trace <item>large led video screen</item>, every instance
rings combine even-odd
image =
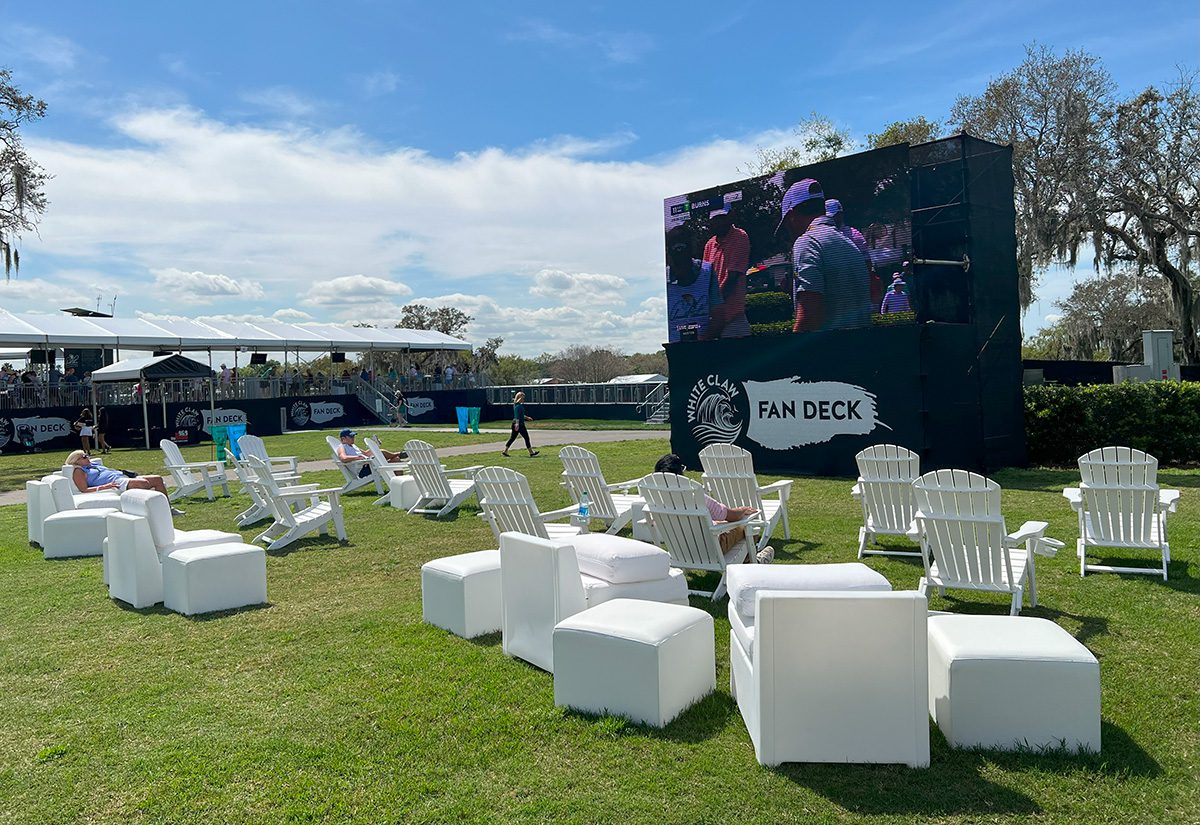
[[[668,340],[673,343],[869,327],[874,325],[916,322],[912,296],[911,216],[907,143],[667,198],[664,203]]]

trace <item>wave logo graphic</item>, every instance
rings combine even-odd
[[[292,406],[290,412],[290,417],[294,426],[301,427],[307,424],[311,418],[309,403],[302,401],[297,401]]]
[[[9,443],[12,438],[12,427],[10,422],[6,419],[0,417],[0,449],[2,449]]]
[[[736,382],[711,374],[696,382],[689,393],[686,407],[687,419],[696,438],[701,444],[722,443],[733,443],[740,434],[743,424],[736,402],[742,391]]]

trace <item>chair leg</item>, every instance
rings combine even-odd
[[[929,580],[923,576],[918,583],[917,592],[928,599]]]
[[[334,509],[332,516],[334,524],[336,536],[341,541],[345,541],[347,538],[344,523],[343,514],[340,509]]]
[[[859,541],[858,558],[861,559],[864,557],[866,548],[868,541],[868,534],[865,527],[862,527],[859,532]]]
[[[784,537],[787,541],[791,539],[790,530],[790,526],[787,506],[787,502],[785,501],[782,506],[782,520],[784,531]]]
[[[1020,613],[1023,595],[1023,589],[1019,587],[1014,590],[1012,597],[1012,601],[1010,611],[1010,616],[1018,616]]]
[[[1077,553],[1080,564],[1080,574],[1081,578],[1086,577],[1086,559],[1085,548],[1082,539],[1077,540]]]

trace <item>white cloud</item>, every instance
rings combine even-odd
[[[314,102],[302,96],[293,90],[283,86],[275,86],[243,92],[240,97],[243,101],[266,110],[272,114],[291,119],[297,119],[305,117],[315,112],[317,107]]]
[[[402,282],[359,274],[319,281],[311,286],[302,298],[302,303],[309,306],[341,306],[377,304],[395,297],[404,297],[412,294],[412,289]]]
[[[75,68],[82,50],[70,39],[52,34],[36,27],[16,24],[5,24],[0,30],[0,51],[6,55],[6,63],[14,57],[22,58],[39,64],[56,73],[66,73]]]
[[[369,295],[371,312],[394,323],[410,292],[429,296],[464,295],[489,307],[469,336],[504,335],[507,350],[532,354],[583,340],[645,351],[661,344],[665,321],[613,320],[595,308],[620,309],[621,303],[594,299],[618,294],[617,279],[624,306],[633,307],[662,292],[662,198],[733,180],[758,145],[777,145],[790,139],[786,132],[770,132],[695,146],[643,160],[599,162],[562,149],[564,138],[509,152],[494,148],[437,159],[416,148],[383,149],[348,129],[327,132],[229,125],[185,107],[128,111],[111,120],[123,140],[119,149],[32,138],[28,149],[54,177],[46,185],[52,206],[22,250],[24,276],[57,280],[54,272],[86,269],[90,274],[62,283],[94,303],[95,285],[119,291],[118,311],[178,311],[178,298],[154,280],[158,272],[200,273],[191,297],[236,295],[239,308],[268,316],[279,309],[302,306],[324,321],[361,316],[364,303],[348,301],[354,290],[334,287],[329,274],[347,271],[395,275]],[[574,315],[550,314],[555,326],[518,326],[543,317],[532,314],[558,301],[545,273],[552,269],[576,278],[604,272],[571,284],[592,299]],[[211,272],[233,273],[253,280],[214,281]]]
[[[0,306],[15,311],[18,303],[34,304],[41,310],[60,308],[53,303],[70,298],[64,298],[60,286],[45,279],[17,277],[7,281],[0,280]]]
[[[617,304],[622,306],[625,302],[629,283],[623,278],[615,275],[580,273],[570,273],[559,269],[545,268],[533,275],[533,285],[529,290],[532,295],[553,299],[561,303],[574,306],[583,305],[587,306]]]
[[[384,96],[395,92],[400,86],[401,78],[398,74],[389,70],[381,70],[364,75],[358,76],[357,80],[364,95],[370,98]]]
[[[611,64],[629,64],[638,62],[654,48],[654,41],[649,35],[639,31],[577,33],[562,28],[544,20],[533,19],[523,21],[508,33],[508,39],[515,42],[540,44],[584,54],[599,54]]]
[[[261,284],[254,281],[236,280],[222,274],[210,274],[200,271],[187,272],[173,267],[152,270],[156,287],[165,291],[171,303],[198,304],[207,304],[223,299],[244,299],[255,300],[263,298],[265,294]]]

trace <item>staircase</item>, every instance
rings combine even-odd
[[[355,394],[363,408],[370,414],[377,418],[382,424],[390,424],[394,423],[392,415],[392,400],[370,383],[356,377],[354,384]]]
[[[646,415],[646,423],[665,423],[669,422],[670,402],[670,396],[667,383],[661,383],[654,390],[650,392],[642,403],[638,405],[640,409],[644,410]]]

